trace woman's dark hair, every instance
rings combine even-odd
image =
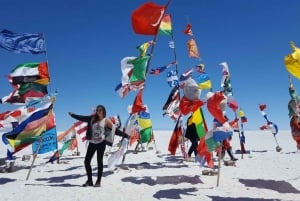
[[[102,109],[103,113],[103,116],[105,119],[106,115],[106,110],[104,106],[102,105],[98,105],[96,108],[95,115],[93,115],[92,123],[93,121],[93,123],[99,120],[99,118],[97,114],[97,110]]]

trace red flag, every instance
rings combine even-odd
[[[203,106],[204,104],[200,99],[190,100],[184,96],[183,96],[181,100],[180,99],[179,108],[180,110],[183,115],[187,115],[188,113],[196,111],[199,107]]]
[[[168,151],[169,151],[171,155],[175,155],[176,154],[176,150],[179,144],[179,140],[183,133],[182,134],[181,122],[181,118],[179,118],[176,124],[172,134],[169,142]]]
[[[137,95],[135,99],[132,107],[131,112],[130,114],[137,113],[142,112],[140,111],[145,111],[146,109],[146,108],[143,104],[142,98],[142,94],[143,90],[140,90]]]
[[[184,33],[188,35],[193,36],[192,29],[190,28],[192,28],[191,24],[187,24],[186,28],[183,30]]]
[[[207,108],[210,113],[215,119],[222,124],[224,124],[227,120],[224,115],[222,110],[220,108],[220,104],[225,98],[224,94],[221,92],[217,92],[211,96],[207,101]]]
[[[267,106],[265,105],[267,104],[260,104],[259,107],[260,111],[261,111],[265,110]]]
[[[148,2],[143,4],[138,8],[132,12],[131,19],[132,28],[136,34],[151,35],[156,35],[159,29],[161,21],[164,15],[165,11],[165,6],[158,5],[152,2]]]
[[[199,145],[198,143],[197,151],[200,156],[205,158],[207,163],[207,166],[211,168],[215,167],[214,166],[214,164],[212,154],[208,149],[207,145],[205,141],[205,137],[202,137],[200,140]]]

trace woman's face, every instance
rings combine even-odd
[[[103,113],[103,111],[104,113],[103,108],[99,107],[98,109],[97,107],[96,114],[97,114],[99,118],[103,118],[104,117]]]

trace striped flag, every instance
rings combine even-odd
[[[77,121],[74,125],[74,129],[76,133],[77,134],[79,135],[83,143],[84,142],[86,141],[86,139],[87,123],[85,122]]]

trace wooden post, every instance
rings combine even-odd
[[[42,135],[41,135],[39,140],[38,149],[37,147],[36,153],[33,154],[33,158],[32,163],[28,172],[26,179],[26,182],[28,180],[32,170],[33,165],[37,156],[37,152],[38,153],[41,146],[42,140]]]
[[[220,176],[220,171],[221,161],[222,147],[222,143],[220,147],[219,146],[218,155],[218,169],[217,182],[217,186],[216,184],[217,188],[219,186]]]

